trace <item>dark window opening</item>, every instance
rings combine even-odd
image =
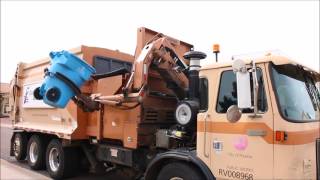
[[[200,78],[199,85],[199,97],[200,107],[200,111],[206,111],[208,108],[208,80],[205,78]]]
[[[96,74],[105,74],[113,71],[118,70],[122,68],[126,68],[130,71],[131,71],[132,63],[126,61],[120,60],[115,59],[106,57],[98,56],[96,56],[94,57],[93,66],[96,70]]]
[[[232,105],[237,105],[237,88],[236,75],[232,70],[228,70],[228,71],[223,72],[221,76],[220,83],[218,98],[216,109],[217,113],[226,113],[228,108]],[[266,96],[264,88],[263,78],[261,69],[257,69],[257,77],[259,85],[258,94],[258,111],[261,112],[266,112],[267,110],[267,103]],[[252,74],[250,73],[251,90],[252,104],[252,106],[254,102],[253,95]],[[253,113],[253,109],[249,108],[248,109],[244,109],[243,108],[242,113]]]

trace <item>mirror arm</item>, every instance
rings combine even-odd
[[[254,60],[251,62],[252,66],[252,70],[253,82],[253,87],[254,103],[253,110],[254,108],[254,113],[251,117],[255,118],[257,117],[261,117],[258,114],[258,95],[259,85],[257,75],[257,71],[255,62]]]

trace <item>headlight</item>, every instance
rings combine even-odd
[[[191,108],[186,104],[181,104],[177,107],[176,112],[176,120],[177,120],[179,124],[184,125],[188,124],[190,122],[192,114]]]
[[[175,117],[177,121],[180,125],[186,126],[192,124],[196,118],[197,112],[198,112],[198,108],[199,106],[197,102],[193,101],[182,101],[177,107],[175,113]]]

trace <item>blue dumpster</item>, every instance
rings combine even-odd
[[[38,91],[39,96],[42,97],[44,102],[49,105],[60,108],[64,108],[67,104],[70,99],[78,93],[80,93],[80,89],[83,84],[96,72],[94,68],[83,60],[72,54],[66,51],[59,52],[50,52],[51,62],[51,66],[46,70],[46,74],[45,79],[43,83]]]

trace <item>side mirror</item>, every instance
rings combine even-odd
[[[240,60],[235,60],[232,66],[233,67],[233,71],[236,73],[237,85],[237,94],[238,104],[238,108],[243,109],[252,107],[251,101],[250,78],[250,73],[248,72],[245,64],[244,61]]]
[[[235,123],[240,120],[240,119],[242,115],[241,111],[240,110],[236,105],[234,105],[230,106],[227,110],[227,120],[231,123]]]

